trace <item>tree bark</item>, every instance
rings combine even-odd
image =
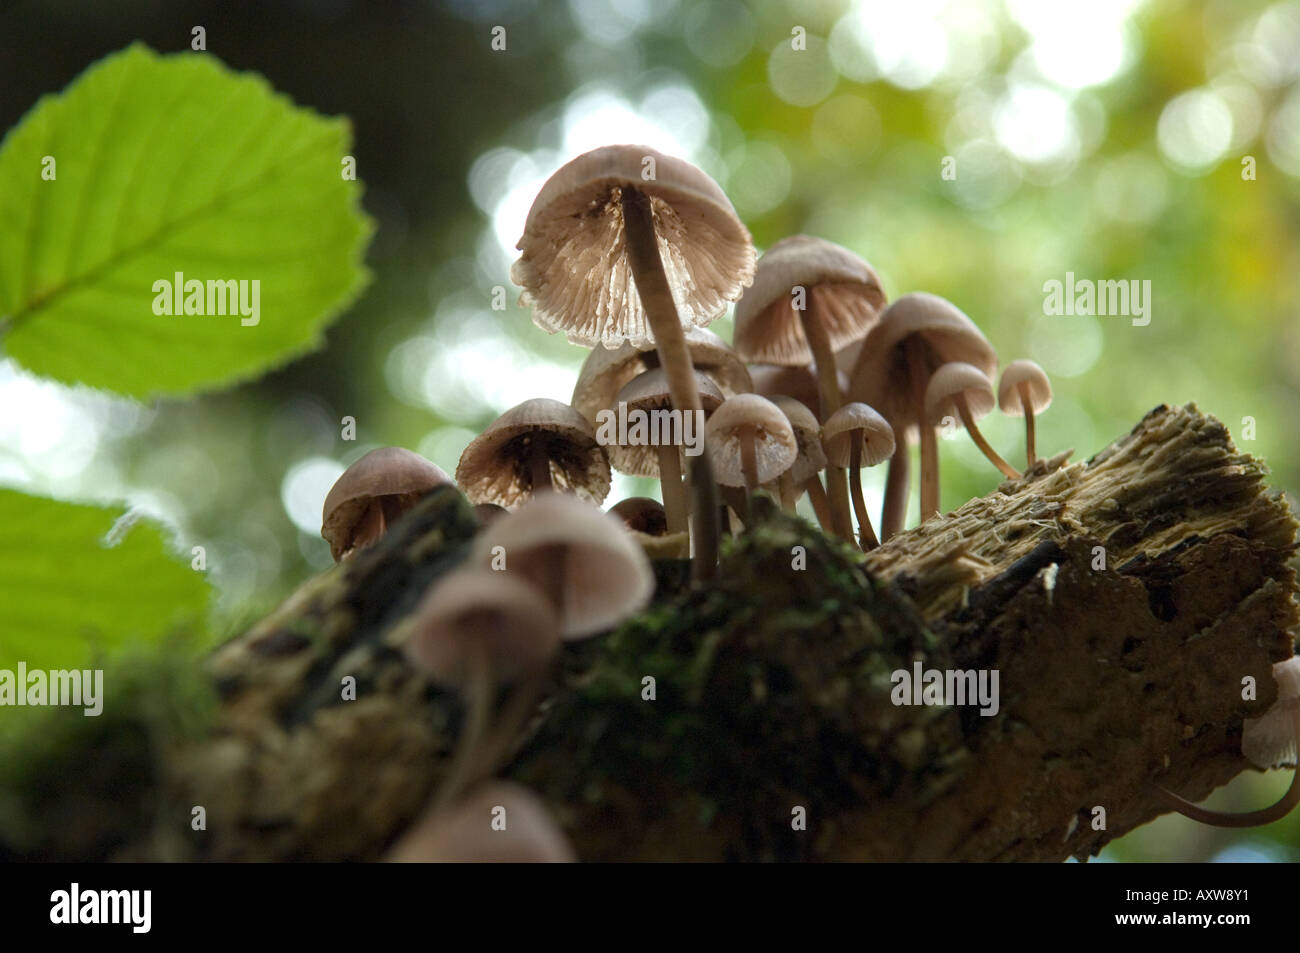
[[[1154,409],[1127,435],[1084,464],[1042,458],[1023,476],[864,555],[758,496],[751,529],[725,547],[720,572],[709,589],[691,588],[686,561],[657,561],[657,607],[606,635],[566,646],[541,707],[504,770],[545,799],[584,860],[1056,860],[1086,856],[1166,810],[1148,790],[1152,780],[1196,801],[1250,767],[1239,752],[1242,720],[1262,714],[1276,698],[1270,666],[1293,652],[1296,523],[1282,495],[1266,491],[1263,465],[1235,450],[1223,425],[1191,406]],[[467,504],[450,489],[434,491],[372,548],[309,582],[267,619],[211,655],[208,668],[221,700],[206,736],[160,754],[157,812],[145,829],[124,831],[119,858],[376,860],[431,802],[451,760],[464,713],[456,696],[429,685],[400,654],[407,615],[430,582],[464,559],[477,525]],[[981,716],[978,705],[895,705],[893,673],[921,669],[997,671],[998,713]],[[207,809],[207,831],[189,830],[194,805]],[[1247,675],[1259,685],[1255,700],[1242,700]],[[341,698],[348,677],[356,679],[356,700]]]

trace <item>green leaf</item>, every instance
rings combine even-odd
[[[93,65],[60,95],[44,97],[0,144],[0,328],[5,352],[30,370],[66,382],[78,382],[138,397],[188,393],[254,376],[320,344],[322,328],[354,299],[370,278],[360,260],[374,226],[359,208],[360,183],[341,177],[351,138],[349,124],[296,107],[258,75],[233,73],[208,54],[161,55],[136,44]],[[259,322],[247,325],[236,307],[231,314],[156,315],[154,283],[179,273],[188,281],[259,281]],[[54,160],[54,179],[42,178],[47,156]]]
[[[203,574],[173,556],[160,528],[143,520],[116,526],[122,510],[61,502],[0,489],[0,668],[12,670],[20,659],[33,669],[77,667],[98,652],[105,653],[130,641],[156,639],[201,620],[208,602],[209,588]]]

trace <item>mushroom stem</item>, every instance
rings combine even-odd
[[[528,463],[530,474],[530,484],[531,492],[535,494],[540,491],[554,489],[552,480],[549,456],[541,441],[534,437],[530,440],[528,454]]]
[[[1035,432],[1035,419],[1030,387],[1028,381],[1021,381],[1017,387],[1024,411],[1026,426],[1026,444],[1027,466],[1032,467],[1036,461]]]
[[[685,413],[703,414],[691,357],[659,253],[650,197],[636,188],[623,187],[620,196],[626,248],[634,282],[653,333],[660,362],[664,369],[674,406]],[[716,574],[719,542],[718,495],[708,452],[691,458],[689,466],[691,487],[694,498],[694,519],[692,576],[698,582],[708,581]]]
[[[811,292],[808,307],[799,311],[800,320],[814,360],[819,385],[820,411],[819,420],[824,423],[842,404],[833,349],[829,335],[824,325],[813,312],[816,292]],[[843,467],[827,466],[827,491],[831,509],[833,530],[837,535],[852,542],[848,479]]]
[[[926,412],[925,399],[930,373],[922,354],[917,348],[910,348],[908,352],[914,397],[914,410],[919,434],[921,465],[920,488],[920,519],[922,523],[940,512],[940,485],[938,445],[936,428],[929,423]]]
[[[459,795],[473,783],[477,749],[488,728],[495,695],[495,684],[489,655],[481,645],[470,649],[466,662],[468,668],[463,697],[467,707],[466,716],[460,730],[455,755],[437,797],[437,805],[443,807],[455,801]]]
[[[871,523],[864,499],[861,484],[861,463],[863,430],[856,430],[851,433],[850,468],[852,472],[850,483],[853,505],[858,519],[859,543],[864,552],[878,547],[879,543]]]
[[[989,444],[977,427],[974,417],[970,410],[965,394],[959,394],[954,396],[954,401],[966,429],[973,441],[985,456],[991,462],[1009,479],[1019,479],[1021,474],[1001,457]]]
[[[1189,818],[1211,826],[1230,828],[1241,828],[1258,826],[1271,823],[1284,817],[1300,803],[1300,764],[1298,764],[1288,789],[1278,801],[1269,807],[1255,811],[1237,814],[1222,813],[1202,808],[1152,782],[1151,787],[1160,799],[1171,809]],[[1293,728],[1300,741],[1300,708],[1293,714]]]
[[[759,488],[757,469],[756,438],[753,427],[746,426],[739,428],[738,433],[742,470],[747,496],[752,496]]]
[[[824,532],[832,532],[832,518],[826,492],[815,473],[804,485],[815,514]]]
[[[787,512],[792,513],[796,512],[796,496],[793,481],[788,470],[778,477],[777,485],[782,507]]]
[[[910,485],[910,454],[904,428],[896,428],[899,434],[894,453],[891,457],[888,467],[882,517],[881,539],[885,541],[902,530],[905,521]]]
[[[683,482],[678,450],[675,445],[660,444],[657,448],[662,493],[669,534],[681,533],[688,531],[688,517],[689,507]]]

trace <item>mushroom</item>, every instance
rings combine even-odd
[[[577,859],[572,846],[540,800],[526,788],[509,782],[496,782],[479,786],[465,799],[445,808],[435,807],[406,832],[386,856],[386,861],[397,863],[568,863]]]
[[[942,366],[931,376],[925,395],[926,420],[933,424],[955,413],[978,448],[1008,479],[1017,479],[1022,475],[1001,457],[988,443],[976,425],[976,420],[988,414],[993,408],[995,402],[992,383],[987,375],[976,366],[962,362],[952,362]],[[922,521],[938,513],[938,462],[936,457],[933,468],[928,472],[923,468],[923,481],[929,477],[934,483],[929,487],[923,482],[923,500]],[[933,501],[933,510],[927,511],[924,506],[926,500]]]
[[[439,683],[460,689],[468,701],[467,725],[462,729],[455,756],[439,796],[444,804],[480,778],[491,773],[501,755],[535,706],[547,662],[556,654],[560,639],[559,619],[545,596],[526,580],[484,570],[464,569],[446,575],[430,589],[411,616],[404,649],[411,662]],[[490,724],[499,684],[516,680],[523,682],[495,725]]]
[[[480,525],[485,526],[509,512],[506,508],[494,503],[480,503],[474,505],[473,509]]]
[[[798,497],[806,490],[822,529],[831,533],[832,527],[829,504],[818,475],[828,464],[822,444],[820,427],[812,411],[796,398],[778,395],[770,399],[786,415],[796,439],[797,455],[794,462],[788,470],[778,476],[778,490],[784,509],[794,513]]]
[[[833,465],[847,468],[851,471],[849,479],[853,502],[858,521],[860,546],[865,551],[879,547],[864,501],[861,484],[861,468],[874,466],[892,456],[895,450],[895,439],[892,427],[874,408],[859,402],[850,402],[839,409],[824,424],[822,438],[827,460]]]
[[[1297,748],[1300,744],[1300,655],[1273,664],[1272,672],[1278,687],[1277,700],[1261,718],[1244,720],[1241,752],[1257,766],[1264,769],[1286,764],[1297,764],[1291,782],[1283,796],[1270,807],[1247,813],[1229,814],[1204,809],[1153,783],[1152,787],[1168,807],[1190,818],[1212,826],[1233,828],[1250,827],[1271,823],[1284,817],[1300,803],[1300,765],[1297,761]]]
[[[646,557],[620,519],[572,496],[563,494],[543,494],[533,498],[511,514],[487,527],[477,538],[474,559],[478,565],[490,565],[498,554],[505,557],[505,571],[522,575],[544,592],[559,615],[561,635],[565,640],[589,637],[608,629],[645,606],[654,592],[654,576]]]
[[[771,481],[790,468],[798,455],[798,445],[789,420],[779,407],[765,398],[752,394],[740,394],[726,400],[714,412],[708,422],[708,450],[714,457],[714,466],[719,482],[725,486],[744,486],[746,493],[745,504],[746,512],[740,515],[747,524],[749,499],[762,483]]]
[[[594,348],[583,363],[570,404],[596,426],[598,412],[614,406],[618,391],[640,374],[660,366],[657,351],[651,346],[648,350],[626,343],[616,349]],[[707,376],[725,398],[736,394],[753,390],[749,369],[721,337],[706,328],[690,328],[684,333],[696,372]]]
[[[722,393],[708,376],[698,371],[693,374],[696,383],[697,399],[702,409],[698,413],[675,411],[666,375],[661,367],[643,373],[626,384],[615,397],[615,405],[623,405],[629,417],[635,412],[643,414],[648,423],[645,443],[609,443],[608,450],[611,461],[618,470],[629,475],[659,477],[670,533],[687,532],[688,509],[680,462],[681,444],[686,438],[687,419],[698,444],[696,449],[702,451],[705,437],[705,420],[724,400]]]
[[[457,466],[457,481],[472,503],[493,503],[510,509],[540,490],[564,489],[596,504],[602,503],[610,488],[610,472],[605,450],[599,446],[589,421],[568,405],[548,398],[529,399],[504,413],[466,447]]]
[[[815,237],[798,235],[777,241],[759,260],[752,285],[742,296],[735,310],[735,343],[737,352],[747,361],[786,365],[815,366],[819,384],[819,419],[823,422],[842,405],[834,351],[864,337],[878,320],[886,299],[876,273],[866,261],[839,245]],[[843,470],[831,464],[827,472],[828,493],[837,532],[851,540],[847,479]]]
[[[957,361],[973,364],[991,378],[996,375],[997,361],[994,350],[970,318],[945,299],[926,293],[909,293],[891,303],[864,340],[850,379],[850,399],[871,405],[889,421],[895,432],[896,446],[888,471],[881,531],[883,541],[902,529],[906,512],[908,488],[908,436],[918,432],[921,446],[922,514],[938,512],[937,437],[925,414],[925,395],[930,376],[942,364]]]
[[[410,509],[426,493],[438,486],[451,484],[452,480],[442,469],[417,454],[403,448],[386,447],[370,451],[347,468],[327,494],[323,507],[321,536],[329,542],[332,555],[336,562],[349,557],[358,549],[371,545],[380,539],[388,527]]]
[[[1051,404],[1053,395],[1048,376],[1037,363],[1026,359],[1011,361],[1003,371],[998,392],[998,403],[1002,412],[1010,416],[1024,416],[1026,423],[1026,444],[1027,466],[1032,467],[1036,461],[1035,430],[1035,415],[1042,412]]]
[[[816,416],[820,410],[819,386],[815,371],[808,367],[783,367],[776,365],[759,364],[751,367],[752,392],[773,399],[777,396],[786,396],[794,398],[804,405]],[[840,370],[837,374],[837,383],[842,394],[847,390],[848,376]]]
[[[629,497],[612,506],[609,512],[622,520],[627,528],[635,532],[656,537],[668,534],[668,526],[665,508],[660,502],[648,497]]]
[[[559,169],[542,187],[529,212],[511,277],[524,291],[520,301],[533,306],[535,322],[548,331],[564,331],[572,343],[613,348],[628,340],[635,347],[653,343],[666,374],[675,407],[683,412],[701,410],[684,328],[709,325],[752,280],[756,258],[751,237],[718,184],[693,165],[643,146],[614,145],[583,154]],[[716,573],[718,538],[716,489],[707,452],[691,459],[691,482],[695,495],[696,540],[695,578],[704,580]]]

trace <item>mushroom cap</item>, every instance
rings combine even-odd
[[[477,788],[464,799],[441,811],[428,813],[403,836],[387,855],[386,861],[401,863],[557,863],[577,862],[576,854],[559,826],[536,795],[519,785],[507,782],[490,782]],[[504,830],[493,826],[502,815],[496,808],[504,808]]]
[[[980,368],[964,362],[951,362],[943,365],[932,374],[925,394],[925,414],[927,422],[936,423],[948,415],[960,420],[955,404],[955,397],[964,394],[973,418],[978,419],[988,414],[995,405],[992,382]]]
[[[758,261],[752,286],[744,292],[735,309],[735,347],[745,360],[783,365],[807,365],[814,359],[800,317],[793,305],[792,290],[799,285],[807,291],[806,308],[825,326],[833,349],[841,348],[865,336],[877,320],[886,300],[877,274],[865,260],[841,246],[813,236],[795,235],[776,242]]]
[[[789,474],[797,493],[801,491],[804,484],[827,466],[827,460],[821,438],[821,427],[814,413],[800,401],[792,397],[778,395],[770,399],[785,414],[795,436],[798,452]]]
[[[894,300],[885,310],[865,339],[850,378],[849,397],[878,409],[894,427],[896,435],[917,425],[921,409],[913,406],[912,369],[907,353],[914,348],[931,374],[944,363],[963,362],[976,366],[992,379],[997,373],[997,358],[993,348],[973,321],[946,299],[927,293],[910,293]]]
[[[629,529],[652,536],[661,536],[667,534],[667,520],[665,508],[659,501],[646,497],[629,497],[611,507],[609,512],[620,518]]]
[[[831,415],[823,426],[823,442],[830,465],[846,468],[851,465],[852,442],[857,433],[861,442],[861,466],[871,467],[891,457],[895,450],[895,439],[892,427],[874,408],[860,402],[850,402]]]
[[[643,373],[629,382],[617,393],[613,404],[626,403],[628,412],[638,410],[652,414],[673,409],[666,373],[662,368],[654,368]],[[623,446],[612,442],[606,448],[611,464],[621,472],[635,476],[659,478],[661,474],[657,444]],[[721,391],[707,375],[697,370],[695,376],[702,406],[706,416],[714,411],[725,399]],[[656,417],[651,416],[649,423],[649,434],[659,434],[662,428],[655,424]],[[679,414],[679,419],[685,422],[685,417]]]
[[[740,433],[747,428],[754,428],[758,483],[766,483],[790,469],[798,454],[798,445],[791,424],[784,412],[770,400],[754,394],[740,394],[727,399],[714,412],[708,423],[706,444],[712,460],[717,481],[723,486],[744,486]]]
[[[383,447],[368,452],[348,467],[328,492],[323,505],[321,534],[330,544],[331,552],[336,561],[351,545],[352,532],[372,501],[383,497],[393,498],[403,512],[434,487],[452,483],[451,477],[439,467],[414,452],[398,447]]]
[[[1028,386],[1030,403],[1034,414],[1042,412],[1051,404],[1053,395],[1048,376],[1038,364],[1029,359],[1018,359],[1008,364],[1003,370],[998,391],[998,403],[1001,411],[1009,416],[1024,416],[1025,410],[1020,391],[1020,384],[1024,383]]]
[[[581,369],[571,402],[572,406],[595,425],[597,412],[615,406],[618,392],[632,379],[659,364],[653,345],[641,349],[626,343],[617,349],[596,348],[590,352]],[[725,397],[738,393],[749,392],[752,388],[749,370],[737,354],[715,333],[705,328],[692,328],[685,331],[686,342],[696,371],[707,375]]]
[[[508,516],[485,528],[476,541],[475,560],[481,564],[489,563],[495,547],[503,547],[507,572],[520,574],[544,591],[552,578],[560,586],[558,611],[562,639],[585,638],[610,628],[648,603],[655,586],[654,574],[645,555],[621,520],[569,494],[547,493],[534,497]]]
[[[1272,671],[1278,687],[1277,701],[1260,718],[1246,719],[1243,724],[1242,754],[1258,767],[1265,768],[1297,763],[1297,741],[1295,733],[1295,713],[1300,704],[1300,656],[1294,656],[1289,659],[1273,664]]]
[[[509,680],[544,666],[557,651],[560,639],[558,618],[544,594],[526,581],[508,574],[478,569],[460,569],[441,578],[422,599],[412,617],[413,631],[404,648],[409,659],[439,683],[457,686],[465,683],[473,652],[483,652],[498,680]]]
[[[683,327],[706,327],[752,280],[756,259],[751,237],[719,185],[693,164],[640,145],[612,145],[580,155],[556,171],[541,188],[527,216],[524,233],[517,244],[522,254],[511,268],[511,280],[524,289],[520,301],[533,307],[534,322],[549,332],[563,331],[571,342],[587,346],[619,347],[625,340],[638,347],[653,344],[653,334],[635,285],[626,249],[621,202],[622,189],[629,186],[649,195],[664,269]],[[654,164],[653,179],[642,178],[651,158]]]
[[[509,512],[506,508],[494,503],[480,503],[474,505],[473,509],[478,520],[481,526],[485,526]]]
[[[505,412],[466,447],[457,466],[457,481],[472,503],[492,503],[511,508],[530,496],[533,490],[527,454],[533,441],[544,441],[554,484],[596,504],[601,503],[608,494],[610,485],[609,462],[588,420],[567,404],[542,397],[526,401]]]
[[[810,366],[757,365],[751,368],[752,392],[773,399],[777,396],[787,396],[796,399],[807,407],[816,415],[820,408],[819,385],[816,375]],[[847,389],[848,378],[845,373],[837,371],[837,379],[842,393]]]

